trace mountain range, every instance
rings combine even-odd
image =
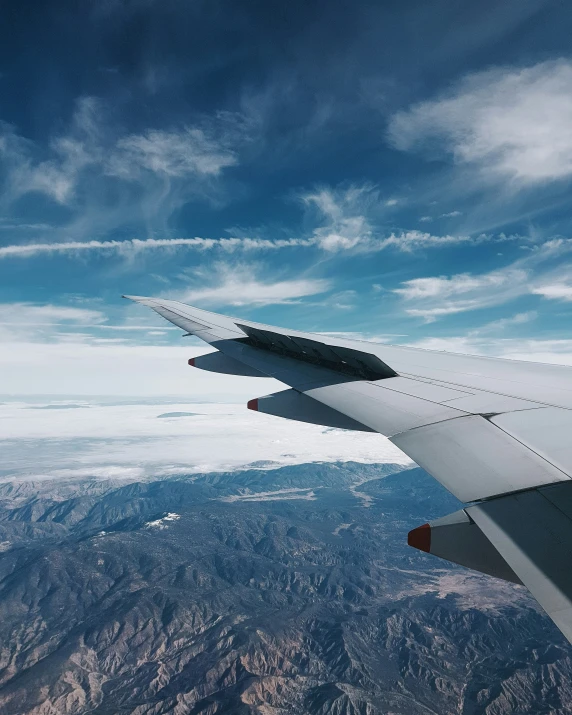
[[[481,575],[407,547],[407,530],[460,508],[459,503],[420,469],[387,464],[321,463],[280,467],[264,462],[239,471],[184,475],[132,483],[98,479],[15,481],[0,484],[0,712],[4,715],[60,715],[125,713],[131,715],[299,714],[304,715],[500,715],[532,713],[559,715],[572,712],[572,649],[523,588]]]

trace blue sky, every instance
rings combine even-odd
[[[180,331],[168,329],[158,317],[120,299],[122,293],[164,296],[263,322],[316,331],[342,332],[379,340],[462,351],[572,363],[572,217],[569,198],[572,173],[572,11],[563,3],[520,0],[501,3],[295,1],[283,3],[162,0],[9,3],[0,46],[0,359],[9,382],[1,392],[178,392],[183,373],[177,369],[157,381],[156,373],[182,357]]]

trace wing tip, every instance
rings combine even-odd
[[[128,299],[133,301],[136,302],[140,302],[145,300],[149,300],[149,297],[139,296],[122,294],[124,295],[120,296],[124,299]]]
[[[134,302],[153,308],[157,305],[157,299],[151,297],[131,295],[122,295],[122,298],[130,300]]]

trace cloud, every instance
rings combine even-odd
[[[557,283],[550,285],[541,285],[533,288],[532,293],[537,295],[541,295],[545,298],[559,300],[567,302],[572,301],[572,284]]]
[[[441,150],[451,155],[456,163],[477,166],[488,179],[509,179],[524,185],[572,177],[572,60],[547,61],[525,68],[497,68],[467,76],[447,93],[434,100],[422,102],[396,114],[390,119],[388,133],[390,141],[396,148],[407,151],[430,151]]]
[[[96,326],[106,321],[107,317],[100,311],[84,308],[61,306],[50,304],[16,303],[5,303],[0,305],[0,324],[9,325],[59,325],[69,323],[87,324]]]
[[[309,241],[302,239],[278,239],[274,240],[243,237],[217,238],[193,237],[191,238],[141,239],[111,240],[103,241],[97,240],[16,244],[0,247],[0,258],[18,257],[22,258],[38,256],[44,254],[71,254],[87,252],[114,252],[127,255],[154,249],[175,249],[182,247],[206,250],[218,248],[224,251],[231,252],[238,249],[249,250],[274,250],[290,247],[306,246],[311,245]]]
[[[481,242],[504,239],[483,234],[478,236],[448,235],[439,236],[424,232],[414,230],[392,233],[386,237],[350,240],[337,236],[329,235],[326,241],[320,237],[276,239],[266,239],[254,237],[227,237],[218,238],[200,237],[155,239],[157,238],[113,240],[59,241],[53,242],[12,244],[0,247],[0,259],[15,258],[29,258],[49,254],[62,254],[71,256],[94,252],[115,253],[125,256],[130,256],[150,250],[173,250],[184,248],[204,251],[217,249],[229,253],[239,250],[246,251],[270,251],[291,248],[317,247],[332,252],[344,249],[354,248],[359,252],[377,252],[391,247],[404,252],[410,252],[417,249],[437,247],[467,243],[477,244]]]
[[[413,305],[404,309],[409,316],[424,318],[426,322],[432,322],[441,317],[458,313],[494,306],[519,296],[526,292],[529,272],[521,268],[509,267],[509,268],[475,276],[470,274],[459,274],[448,277],[443,276],[413,279],[406,281],[393,292],[403,298],[405,302]]]
[[[181,401],[180,397],[167,401],[163,399],[157,404],[140,399],[122,405],[119,399],[112,405],[84,397],[81,404],[85,409],[29,409],[54,404],[36,396],[34,403],[10,402],[0,405],[0,418],[6,426],[1,438],[4,479],[33,479],[50,477],[58,479],[95,477],[117,479],[155,478],[159,475],[184,474],[240,469],[261,462],[271,466],[317,462],[355,461],[361,463],[392,463],[410,467],[411,461],[382,435],[338,430],[277,418],[247,410],[245,402],[253,396],[279,389],[279,383],[264,379],[215,376],[225,383],[241,384],[240,395],[236,387],[232,396],[236,403],[214,404],[204,401],[204,391],[198,391],[193,400]],[[192,417],[157,419],[158,415],[167,411],[196,413]],[[206,372],[193,383],[198,387],[201,379],[212,385]],[[39,447],[43,456],[40,465],[37,456]],[[189,373],[201,371],[186,368]]]
[[[450,212],[441,214],[436,218],[452,218],[457,217],[462,215],[462,211],[455,210]],[[427,215],[419,217],[419,221],[429,223],[434,221],[434,217]]]
[[[476,275],[465,273],[448,276],[436,276],[412,279],[404,282],[392,292],[403,298],[406,314],[423,318],[429,323],[440,317],[499,305],[525,295],[540,295],[547,299],[572,300],[572,265],[565,261],[565,256],[572,251],[572,240],[559,238],[549,240],[532,248],[524,257],[503,268]]]
[[[263,394],[280,389],[278,383],[260,378],[239,378],[192,369],[187,365],[188,358],[209,352],[209,346],[185,345],[188,338],[179,345],[145,345],[120,342],[82,341],[82,336],[71,332],[64,341],[36,342],[26,332],[3,339],[0,354],[0,373],[11,376],[4,389],[13,394],[110,395],[117,396],[143,396],[178,395],[178,399],[193,397],[200,400],[222,402],[248,400],[254,394]]]
[[[180,332],[180,329],[166,324],[157,327],[157,319],[146,324],[124,323],[109,323],[107,315],[102,311],[84,307],[19,302],[21,303],[0,303],[0,344],[4,352],[9,353],[12,344],[21,342],[34,343],[36,352],[41,351],[44,345],[68,344],[97,345],[120,343],[140,344],[146,342],[165,342],[171,331]]]
[[[83,307],[63,306],[51,304],[20,303],[0,303],[0,344],[3,351],[9,351],[11,342],[22,340],[33,342],[37,345],[43,342],[58,342],[69,340],[71,334],[76,341],[82,338],[77,337],[80,329],[99,330],[106,326],[107,316],[101,311]]]
[[[313,235],[299,238],[267,239],[247,236],[214,238],[206,237],[152,238],[145,239],[61,241],[10,244],[0,247],[0,259],[15,258],[29,258],[49,254],[62,254],[71,256],[95,252],[120,254],[126,257],[152,250],[173,250],[184,248],[202,251],[217,250],[229,253],[236,251],[271,251],[292,248],[318,248],[329,253],[352,250],[359,253],[372,253],[391,248],[404,252],[410,252],[421,249],[445,247],[460,244],[477,244],[489,241],[513,240],[502,235],[482,234],[474,236],[464,235],[436,235],[416,230],[393,232],[386,236],[380,233],[375,235],[366,217],[343,217],[336,231],[331,224],[314,230]]]
[[[468,335],[471,337],[497,333],[504,331],[508,328],[526,324],[533,321],[538,317],[538,313],[535,311],[528,311],[519,313],[507,318],[502,318],[488,323],[476,329],[469,331]]]
[[[324,223],[313,231],[313,237],[316,244],[324,250],[333,252],[355,248],[359,243],[367,243],[371,240],[373,229],[367,216],[373,205],[380,205],[380,200],[377,192],[372,185],[365,185],[360,187],[355,186],[345,189],[336,190],[324,187],[302,195],[301,199],[306,206],[315,208]]]
[[[86,308],[80,308],[50,304],[18,303],[0,303],[0,342],[3,346],[2,350],[6,349],[6,343],[16,339],[41,340],[58,340],[58,335],[53,328],[57,326],[64,329],[93,328],[102,328],[107,320],[107,316],[102,311]]]
[[[112,114],[103,102],[93,97],[79,99],[67,127],[41,145],[20,136],[14,127],[0,123],[1,202],[4,213],[10,218],[23,199],[33,194],[41,194],[66,210],[58,210],[48,202],[34,202],[32,213],[35,224],[48,223],[47,231],[59,230],[76,244],[90,235],[97,239],[125,226],[152,235],[162,230],[168,236],[169,220],[173,213],[190,200],[198,198],[208,203],[221,204],[227,199],[224,172],[239,163],[241,150],[250,139],[252,128],[238,116],[223,113],[196,117],[185,125],[158,129],[151,127],[139,133],[126,134],[111,120]]]
[[[139,135],[133,135],[120,139],[117,143],[115,152],[107,162],[106,171],[111,174],[130,179],[135,178],[141,169],[171,177],[183,177],[191,175],[218,176],[222,169],[236,165],[238,161],[237,154],[221,140],[208,135],[204,129],[196,127],[186,127],[179,131],[168,131],[151,130]]]
[[[370,244],[370,250],[383,250],[387,248],[392,247],[404,252],[410,252],[421,249],[445,247],[462,244],[478,244],[491,241],[504,240],[503,238],[489,234],[481,234],[474,236],[461,234],[457,235],[445,234],[447,235],[436,235],[426,232],[415,230],[410,230],[397,233],[392,233],[387,237],[378,239]]]
[[[13,128],[8,125],[3,125],[0,141],[0,153],[8,170],[5,180],[8,201],[13,201],[28,193],[35,192],[43,193],[58,203],[66,204],[73,198],[79,178],[84,170],[103,161],[105,154],[99,143],[98,119],[101,107],[95,98],[85,97],[78,100],[68,133],[51,139],[48,149],[51,158],[38,161],[35,156],[40,153],[32,142],[17,135]]]
[[[195,274],[203,280],[208,279],[212,286],[186,290],[176,298],[184,302],[218,306],[267,305],[294,302],[302,298],[323,293],[329,290],[331,285],[329,280],[303,278],[287,280],[258,279],[255,274],[257,267],[249,265],[221,264]]]
[[[407,300],[416,299],[439,298],[448,298],[452,296],[466,295],[482,289],[488,290],[496,290],[511,282],[521,282],[526,279],[527,275],[524,271],[497,271],[497,272],[475,276],[468,274],[460,274],[449,277],[433,277],[412,279],[403,283],[401,288],[395,289],[394,292],[402,296]]]
[[[479,355],[534,362],[572,366],[572,339],[550,339],[546,340],[530,338],[496,338],[486,335],[484,327],[471,332],[465,335],[435,338],[428,338],[408,343],[409,346],[424,349],[457,353]]]
[[[478,244],[486,241],[507,240],[504,236],[498,237],[490,234],[468,235],[436,235],[416,230],[404,230],[387,234],[378,224],[383,217],[383,206],[393,205],[392,201],[382,201],[376,188],[371,183],[360,186],[354,185],[345,189],[335,189],[323,187],[312,192],[302,194],[300,198],[305,205],[316,210],[322,224],[315,228],[309,241],[323,250],[332,253],[343,251],[351,251],[357,253],[372,253],[391,248],[405,252],[428,248],[435,248],[467,243]],[[460,215],[460,211],[442,215],[450,217]],[[433,219],[429,216],[424,216],[419,220],[428,222]]]

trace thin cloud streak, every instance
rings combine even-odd
[[[357,253],[374,253],[390,248],[403,252],[409,252],[425,248],[436,248],[464,244],[476,244],[496,240],[509,240],[502,236],[498,237],[483,234],[479,236],[446,235],[440,236],[415,230],[391,234],[385,238],[369,236],[365,239],[345,240],[328,237],[328,242],[316,237],[306,238],[268,239],[243,237],[217,238],[199,237],[155,239],[96,240],[21,244],[14,244],[0,247],[0,259],[15,258],[32,258],[39,255],[54,254],[69,254],[99,251],[126,255],[153,249],[173,249],[184,247],[203,251],[217,249],[228,252],[239,250],[250,251],[268,251],[292,248],[305,248],[314,247],[331,252],[354,249]]]
[[[204,250],[219,248],[228,251],[232,251],[241,248],[245,250],[270,250],[291,247],[312,245],[310,241],[299,239],[270,240],[253,238],[223,238],[215,239],[209,238],[196,237],[190,238],[155,239],[134,239],[101,241],[97,240],[25,244],[17,244],[0,247],[0,258],[18,257],[23,258],[52,253],[72,254],[76,252],[95,251],[129,253],[152,249],[186,247]]]

